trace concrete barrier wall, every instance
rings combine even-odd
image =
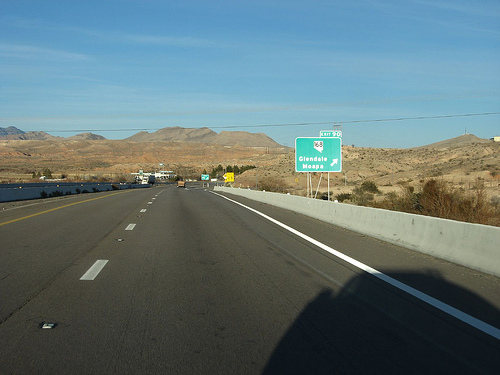
[[[0,189],[0,202],[4,202],[37,199],[46,197],[75,194],[86,192],[91,193],[101,191],[107,191],[134,188],[141,188],[150,187],[150,184],[123,185],[106,183],[85,184],[84,185],[78,184],[73,185],[49,186],[18,188],[6,188]]]
[[[296,212],[342,227],[414,250],[440,258],[500,277],[500,228],[491,226],[467,223],[437,218],[332,202],[284,194],[223,187],[216,187],[214,190],[241,196]]]

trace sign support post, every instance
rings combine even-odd
[[[330,200],[330,172],[328,172],[328,179],[327,196],[329,202]]]

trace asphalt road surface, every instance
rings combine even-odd
[[[75,196],[36,202],[0,211],[0,374],[370,374],[497,373],[500,366],[500,279],[276,208],[230,195],[223,196],[193,183],[185,189],[169,186]],[[324,249],[328,247],[345,255],[340,257]],[[378,272],[366,272],[359,263]]]

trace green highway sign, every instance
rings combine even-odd
[[[201,180],[204,181],[208,181],[210,178],[211,177],[207,174],[202,174],[201,176]]]
[[[342,138],[342,131],[338,130],[321,130],[320,133],[320,137],[329,137]]]
[[[341,138],[325,137],[316,138],[312,137],[301,137],[295,139],[295,170],[298,172],[342,172]]]

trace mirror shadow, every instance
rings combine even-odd
[[[499,341],[422,302],[400,290],[368,274],[362,274],[353,278],[336,294],[330,289],[323,290],[306,306],[278,343],[262,374],[412,374],[453,373],[495,373],[500,367],[500,348]],[[455,299],[465,301],[496,327],[500,327],[500,312],[491,304],[469,291],[448,282],[435,273],[405,273],[396,271],[384,273],[397,280],[412,281],[412,285],[432,285],[440,290],[453,295]]]

